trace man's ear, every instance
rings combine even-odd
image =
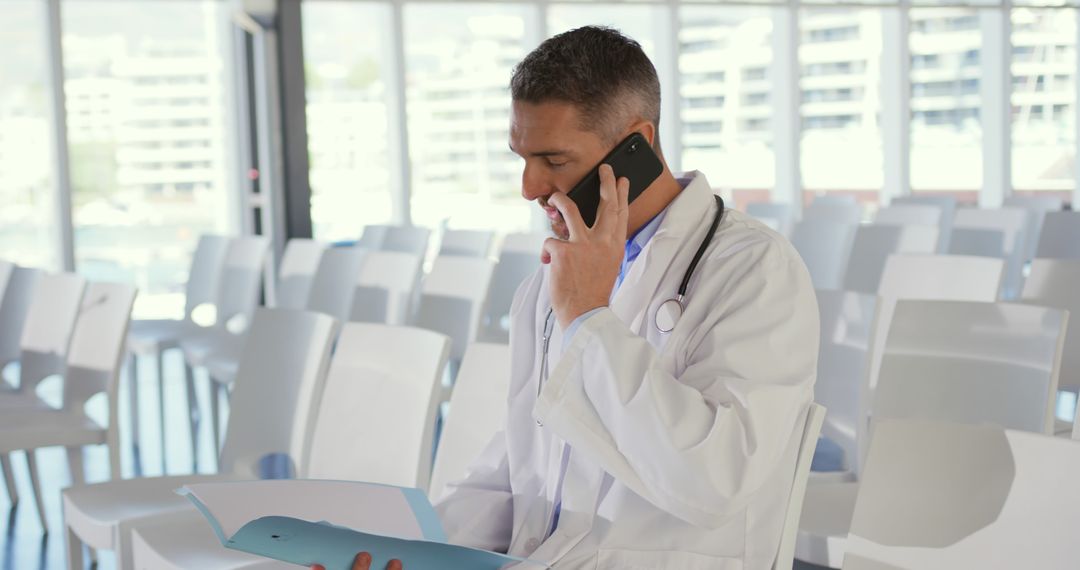
[[[651,147],[656,147],[657,130],[655,126],[651,121],[642,120],[632,125],[627,134],[634,132],[637,132],[643,135]]]

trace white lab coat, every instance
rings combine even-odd
[[[633,264],[609,306],[584,321],[565,348],[557,323],[550,347],[549,377],[537,399],[542,329],[549,304],[546,266],[521,286],[512,307],[510,337],[512,359],[507,422],[460,482],[452,483],[437,506],[451,541],[547,562],[561,569],[768,569],[776,556],[805,415],[812,398],[818,348],[818,311],[810,278],[798,254],[784,238],[742,213],[729,209],[690,283],[685,313],[671,334],[660,334],[653,323],[658,306],[674,295],[717,210],[709,184],[701,173],[688,173],[692,180],[671,204],[660,227]],[[551,537],[554,505],[561,502],[561,515]]]

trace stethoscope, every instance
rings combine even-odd
[[[688,286],[696,268],[711,242],[718,227],[725,209],[724,202],[720,196],[714,195],[717,205],[717,212],[705,237],[688,266],[675,297],[667,299],[658,308],[655,315],[654,325],[659,333],[666,334],[671,332],[683,314]],[[540,374],[540,380],[537,387],[537,398],[539,399],[542,386],[547,374],[549,346],[553,330],[553,308],[548,309],[542,333],[542,356]],[[542,426],[542,420],[537,420],[537,425]]]

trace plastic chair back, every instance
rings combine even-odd
[[[241,357],[230,402],[231,408],[219,465],[223,473],[234,473],[253,478],[257,476],[259,463],[266,455],[287,454],[298,469],[307,450],[316,407],[321,399],[332,343],[339,326],[332,317],[315,312],[260,308],[255,313]]]
[[[1080,259],[1080,212],[1074,211],[1048,212],[1044,218],[1035,258],[1070,259]]]
[[[873,419],[929,419],[961,423],[989,423],[1012,429],[1052,433],[1054,407],[1067,315],[1060,310],[1021,304],[950,301],[902,300],[897,303],[884,348],[872,411]]]
[[[107,391],[110,413],[110,425],[114,422],[119,371],[121,366],[136,293],[135,287],[128,284],[96,282],[90,282],[86,287],[74,329],[68,353],[64,387],[64,408],[79,411],[89,398],[100,392]]]
[[[948,251],[955,211],[957,211],[957,201],[955,197],[950,195],[936,195],[926,193],[893,198],[890,203],[891,206],[910,205],[925,205],[937,207],[941,212],[939,220],[939,239],[937,253],[944,253]]]
[[[844,276],[842,289],[873,294],[877,294],[886,262],[890,255],[898,253],[917,253],[930,254],[936,251],[938,236],[938,228],[928,226],[874,225],[862,225],[857,228]]]
[[[204,304],[217,304],[219,295],[220,281],[226,255],[230,242],[230,238],[218,235],[205,234],[200,237],[193,255],[188,278],[185,288],[185,300],[184,319],[190,319],[192,312],[197,307]]]
[[[356,246],[373,251],[380,250],[386,235],[389,225],[382,225],[375,224],[365,226]]]
[[[505,235],[502,240],[500,247],[500,258],[504,255],[511,252],[532,255],[538,259],[542,250],[544,241],[550,236],[548,234],[532,232],[526,233],[513,233]]]
[[[1034,258],[1041,233],[1042,224],[1047,213],[1063,210],[1063,199],[1052,196],[1032,196],[1011,196],[1004,199],[1003,206],[1024,209],[1027,215],[1024,234],[1023,259],[1027,261]]]
[[[431,233],[430,229],[417,226],[391,226],[386,228],[380,250],[408,253],[422,257],[426,255]]]
[[[476,339],[484,303],[489,289],[494,266],[490,260],[477,258],[438,257],[423,285],[423,292],[414,322],[418,326],[443,333],[452,338],[451,359],[458,360],[462,357],[466,346]]]
[[[842,291],[818,291],[817,296],[820,315],[820,342],[817,378],[814,390],[816,401],[828,409],[820,434],[838,445],[844,452],[844,469],[851,470],[858,456],[858,433],[864,421],[862,414],[862,394],[869,357],[873,326],[878,298],[872,295]]]
[[[810,273],[815,289],[840,289],[858,225],[816,220],[803,220],[796,224],[791,235],[792,244],[800,254]]]
[[[503,321],[508,317],[514,296],[519,286],[540,267],[539,248],[534,252],[524,252],[504,250],[494,268],[485,307],[483,339],[495,342],[507,343],[509,338],[508,323]]]
[[[510,369],[510,352],[508,346],[501,344],[473,343],[466,349],[450,401],[450,410],[445,420],[435,459],[428,496],[434,501],[442,496],[447,483],[464,478],[469,467],[504,424],[506,416]]]
[[[353,297],[353,287],[368,251],[359,247],[332,247],[324,251],[312,281],[309,296],[306,303],[306,309],[330,315],[341,321],[349,321],[349,313]]]
[[[941,209],[935,206],[910,204],[908,205],[893,205],[881,208],[876,212],[874,224],[901,225],[916,225],[939,226],[942,213]]]
[[[37,281],[20,340],[21,351],[20,362],[20,391],[32,392],[39,382],[50,375],[63,373],[75,323],[80,309],[86,281],[83,277],[68,273],[43,274]]]
[[[447,360],[448,340],[442,335],[416,328],[347,322],[343,327],[333,359],[320,405],[303,476],[310,478],[358,480],[426,489],[430,478],[433,438],[440,391],[440,379]]]
[[[792,485],[784,520],[784,524],[777,556],[772,568],[774,570],[790,570],[793,565],[796,541],[803,502],[809,478],[810,469],[823,421],[826,415],[826,408],[816,403],[811,403],[800,442]]]
[[[8,263],[8,276],[4,281],[3,291],[0,295],[0,373],[8,363],[19,359],[21,351],[21,339],[27,316],[37,283],[42,273],[37,269],[21,267]]]
[[[486,258],[490,250],[494,235],[492,231],[476,230],[446,230],[443,234],[439,251],[439,255],[474,257]]]
[[[1019,292],[1024,261],[1025,232],[1028,216],[1027,211],[1017,208],[984,209],[968,208],[957,209],[953,223],[953,233],[949,249],[949,253],[1001,257],[1006,260],[1006,267],[1002,290],[1005,298],[1013,298]],[[994,243],[985,243],[979,240],[979,235],[984,240],[989,240]],[[961,230],[967,234],[962,237]]]
[[[1036,259],[1032,262],[1030,274],[1026,281],[1020,297],[1021,302],[1055,308],[1069,311],[1073,323],[1066,335],[1064,356],[1062,360],[1059,386],[1073,390],[1080,390],[1080,264],[1080,260]]]
[[[747,205],[746,213],[754,218],[764,222],[772,220],[774,224],[773,229],[785,236],[791,236],[793,217],[793,212],[790,204],[778,203],[756,202]]]
[[[819,222],[827,222],[856,225],[862,221],[862,209],[853,196],[845,195],[826,195],[816,197],[811,204],[804,209],[802,220],[809,220]]]
[[[244,236],[231,239],[225,258],[218,290],[217,313],[216,326],[225,326],[230,319],[239,316],[243,317],[245,326],[250,323],[252,315],[259,301],[260,289],[264,264],[269,247],[268,239],[261,236]]]
[[[883,421],[878,425],[856,501],[843,564],[844,570],[900,569],[951,570],[962,568],[1072,568],[1077,565],[1073,529],[1080,528],[1080,487],[1074,484],[1080,477],[1080,445],[1073,441],[985,425],[959,425],[928,421]]]
[[[418,295],[422,266],[423,256],[409,253],[378,251],[371,251],[365,256],[356,279],[350,313],[350,320],[365,322],[383,322],[389,324],[405,324],[411,316],[414,298]],[[376,319],[366,315],[385,314],[385,317]],[[385,293],[372,292],[368,289],[382,289]]]
[[[275,291],[276,296],[275,306],[279,308],[292,309],[302,309],[306,308],[315,274],[320,264],[321,258],[326,248],[326,244],[311,239],[301,238],[293,238],[287,242],[278,271],[278,285]]]

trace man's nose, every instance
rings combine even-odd
[[[544,181],[540,179],[532,169],[526,167],[522,174],[521,194],[525,200],[533,201],[550,193],[548,186]]]

